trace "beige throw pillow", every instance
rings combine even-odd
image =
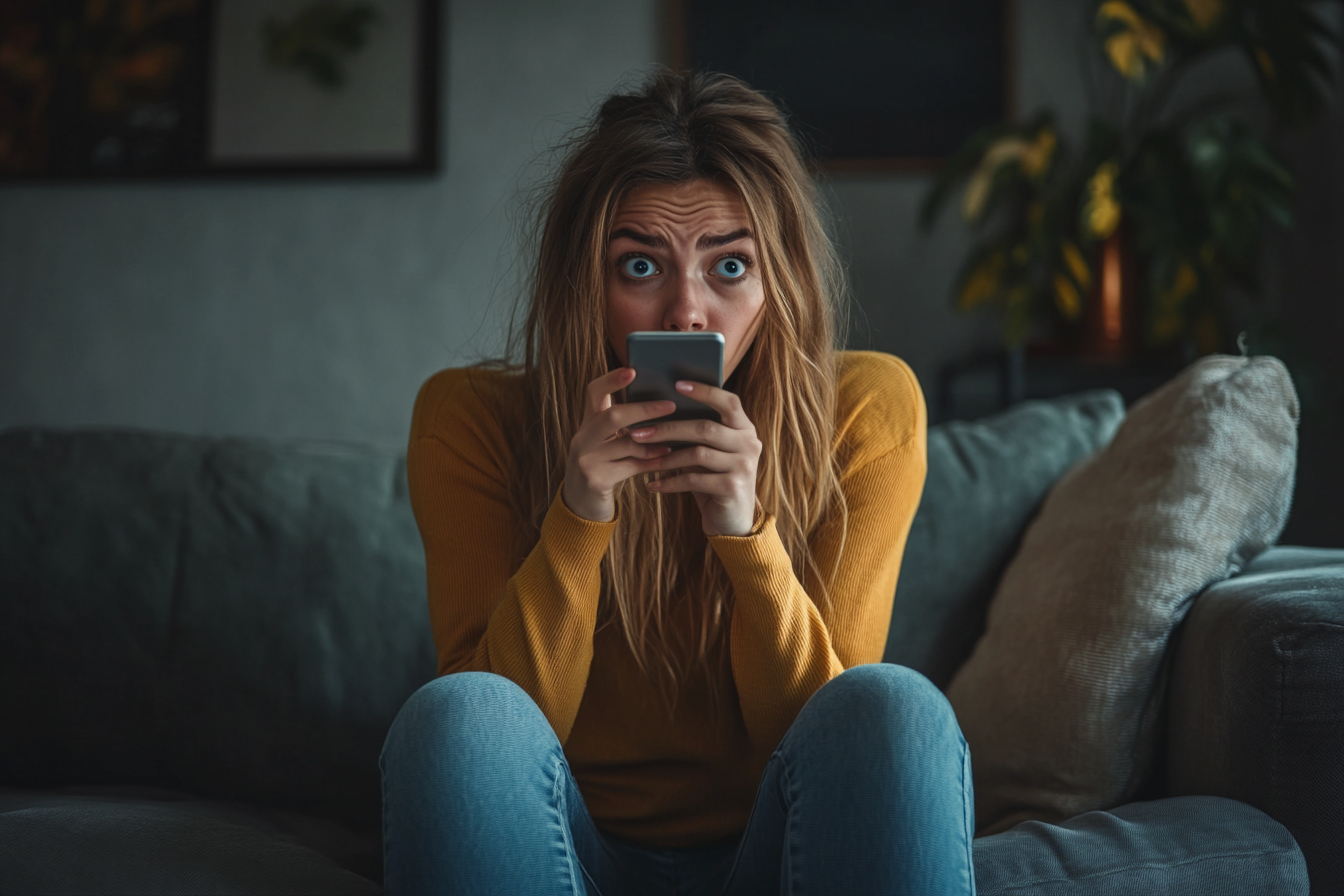
[[[1212,356],[1201,360],[1132,408],[1110,445],[1077,464],[1052,489],[1009,566],[988,610],[987,630],[947,691],[971,750],[978,834],[995,833],[1027,819],[1057,822],[1088,810],[1111,808],[1126,801],[1151,769],[1157,751],[1168,640],[1197,593],[1233,573],[1275,541],[1287,517],[1296,461],[1298,401],[1286,368],[1276,358]]]

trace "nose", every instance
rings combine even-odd
[[[704,331],[707,326],[707,309],[706,294],[707,286],[692,274],[682,271],[675,277],[667,303],[664,308],[662,327],[665,331]]]

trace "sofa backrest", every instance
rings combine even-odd
[[[0,731],[0,785],[34,787],[94,783],[142,783],[310,812],[365,829],[379,819],[378,751],[399,705],[435,670],[426,609],[423,552],[406,495],[404,465],[400,452],[363,447],[199,438],[120,431],[18,431],[0,434]]]
[[[928,470],[922,499],[908,539],[896,592],[884,661],[910,666],[926,675],[942,689],[968,657],[984,629],[987,606],[1025,528],[1055,481],[1079,460],[1108,443],[1124,416],[1124,404],[1118,392],[1100,389],[1044,401],[1027,401],[996,415],[972,422],[952,422],[929,428]]]
[[[148,784],[318,814],[366,831],[379,823],[378,756],[385,733],[404,700],[436,672],[426,607],[423,551],[407,498],[403,455],[397,450],[348,445],[209,438],[110,430],[52,431],[29,429],[0,435],[0,786],[35,787],[86,784]],[[983,628],[985,607],[1026,523],[1055,479],[1074,462],[1109,439],[1124,411],[1115,393],[1090,393],[1053,401],[1027,403],[986,421],[937,426],[930,430],[928,478],[903,561],[885,659],[916,667],[942,686],[966,657]]]

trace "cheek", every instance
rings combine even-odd
[[[650,325],[642,319],[643,310],[638,303],[632,301],[621,291],[620,284],[612,282],[609,278],[607,285],[606,313],[607,335],[609,344],[623,365],[628,365],[626,338],[630,332],[659,328]]]
[[[734,307],[730,317],[723,322],[726,340],[725,378],[730,375],[752,344],[763,319],[765,302],[763,290],[758,283],[750,298]]]

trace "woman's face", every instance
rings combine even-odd
[[[627,364],[626,336],[634,331],[706,331],[722,333],[725,342],[724,377],[730,376],[749,348],[760,325],[765,300],[758,264],[759,257],[744,203],[734,188],[714,181],[698,180],[682,184],[650,184],[631,189],[618,204],[608,238],[607,297],[607,327],[610,344],[623,365]]]

